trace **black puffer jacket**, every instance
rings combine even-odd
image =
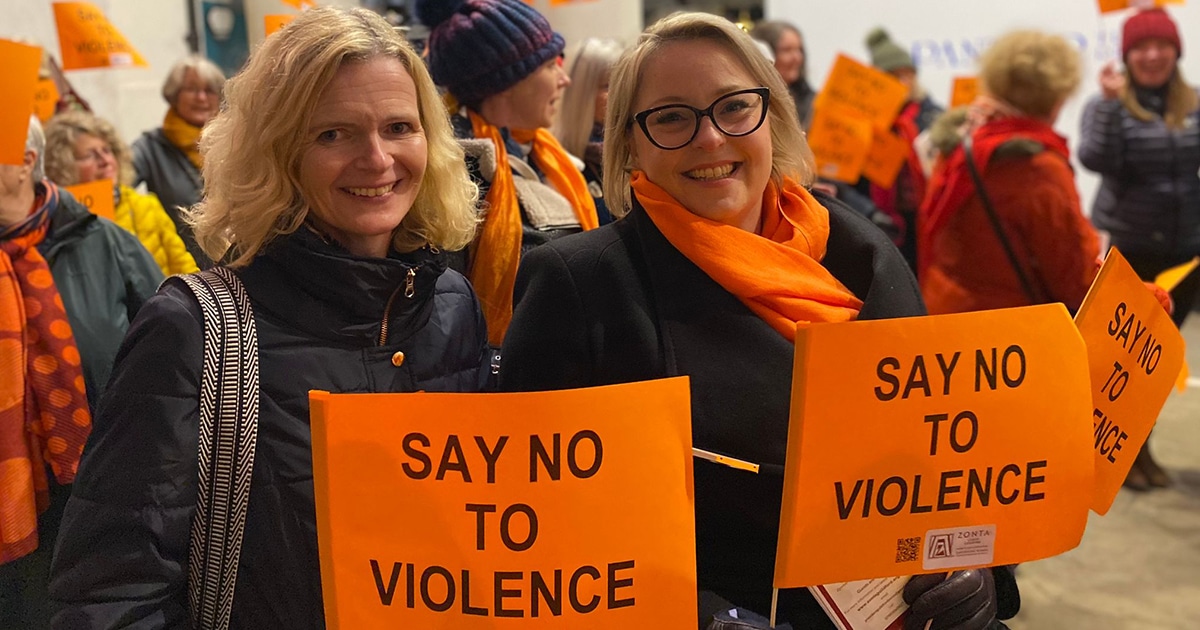
[[[466,280],[426,250],[387,259],[358,259],[303,230],[276,243],[239,274],[252,300],[259,339],[261,394],[257,449],[231,628],[324,628],[314,509],[308,390],[340,392],[479,391],[485,371],[486,330],[475,295]],[[53,628],[190,628],[187,606],[188,540],[196,499],[199,388],[202,358],[202,315],[196,300],[180,280],[171,280],[146,304],[121,348],[110,389],[102,402],[61,529],[49,589],[58,606]],[[415,270],[414,297],[395,299],[383,344],[381,325],[389,298],[404,287],[409,270]],[[398,350],[406,357],[398,368],[392,358]]]

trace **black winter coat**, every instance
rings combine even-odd
[[[324,627],[315,520],[308,401],[309,389],[337,392],[479,391],[485,373],[480,364],[488,358],[485,325],[474,293],[462,275],[444,268],[444,259],[425,250],[386,259],[359,259],[303,229],[271,246],[239,274],[252,300],[259,341],[261,392],[257,450],[230,627],[245,629],[315,629]],[[144,306],[121,349],[110,388],[101,405],[61,527],[49,591],[57,604],[54,628],[190,628],[187,600],[188,541],[196,500],[199,390],[202,360],[202,314],[197,302],[181,280],[172,279]],[[396,296],[384,342],[381,327],[389,297],[404,288],[409,269],[415,270],[414,297]],[[405,354],[399,368],[392,361],[398,350]]]
[[[761,465],[759,476],[697,459],[694,472],[698,580],[700,588],[700,627],[729,602],[765,614],[769,609],[782,491],[794,350],[794,346],[672,246],[638,205],[626,218],[591,232],[558,240],[527,253],[516,282],[516,310],[504,344],[500,389],[519,391],[551,390],[639,381],[681,375],[691,376],[693,445]],[[830,211],[831,232],[823,265],[864,302],[860,320],[924,315],[925,311],[915,280],[898,251],[882,232],[851,210],[826,196],[817,197]],[[783,591],[779,618],[799,629],[834,628],[806,590]]]

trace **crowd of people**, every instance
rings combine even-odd
[[[1076,311],[1098,269],[1102,229],[1145,280],[1200,253],[1200,97],[1179,70],[1184,40],[1163,9],[1136,11],[1122,25],[1122,67],[1105,66],[1083,117],[1078,159],[1103,178],[1089,221],[1077,190],[1067,142],[1054,129],[1059,113],[1084,80],[1078,51],[1058,35],[1025,29],[1000,36],[979,59],[980,94],[970,105],[945,111],[921,87],[913,57],[882,28],[865,36],[871,63],[906,87],[907,96],[891,128],[909,149],[893,184],[822,180],[805,136],[818,94],[807,78],[805,41],[796,25],[769,20],[747,32],[721,17],[679,12],[648,27],[634,43],[597,39],[568,42],[523,0],[419,0],[416,15],[430,30],[423,57],[380,16],[366,9],[311,8],[264,42],[233,78],[197,55],[176,63],[163,86],[165,120],[130,146],[74,92],[44,127],[31,118],[22,164],[0,166],[0,620],[21,628],[324,627],[307,392],[542,391],[614,384],[683,375],[691,377],[694,445],[764,466],[757,476],[698,459],[693,470],[700,630],[766,629],[782,492],[796,324],[907,317],[1059,302]],[[214,308],[198,283],[224,286],[252,316],[231,347],[254,353],[253,396],[219,408],[257,431],[249,495],[236,522],[216,524],[237,530],[222,607],[197,592],[210,558],[196,531],[208,471],[200,432],[213,419],[209,347]],[[1000,566],[915,577],[904,590],[909,628],[997,630],[1020,609],[1013,567]],[[807,589],[781,593],[777,627],[834,628]],[[92,215],[65,187],[99,181],[111,184],[115,222]],[[1125,484],[1139,491],[1170,484],[1146,443]],[[1181,325],[1200,287],[1196,274],[1159,299]]]

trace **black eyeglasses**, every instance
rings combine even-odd
[[[746,136],[756,131],[766,118],[770,92],[769,88],[761,87],[737,91],[721,96],[705,109],[698,109],[685,104],[671,104],[652,108],[636,114],[634,119],[652,144],[663,150],[673,150],[681,148],[690,143],[698,133],[702,118],[708,117],[719,131],[730,137]]]

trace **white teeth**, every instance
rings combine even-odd
[[[709,180],[722,178],[731,174],[734,169],[734,164],[727,164],[720,167],[698,169],[686,172],[685,175],[691,178],[699,180]]]
[[[392,190],[393,185],[387,185],[376,188],[347,188],[346,190],[353,195],[365,197],[376,197],[381,196]]]

